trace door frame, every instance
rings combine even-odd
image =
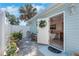
[[[65,11],[61,11],[61,12],[54,13],[54,14],[48,17],[50,21],[50,18],[63,13],[63,33],[64,31],[63,38],[64,36],[63,40],[64,38],[63,45],[63,50],[61,50],[65,52]]]

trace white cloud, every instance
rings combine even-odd
[[[3,10],[7,11],[11,14],[13,14],[17,16],[19,11],[18,12],[18,7],[10,6],[5,7],[7,8],[0,8]]]
[[[2,8],[0,9],[4,10],[8,11],[10,14],[14,14],[15,16],[19,16],[19,9],[18,11],[19,8],[15,6],[11,5],[12,6],[8,6],[4,8]],[[33,4],[34,7],[37,8],[37,12],[39,13],[45,9],[46,8],[42,5],[39,5]]]
[[[26,24],[26,22],[22,21],[20,21],[20,25],[25,26]]]
[[[19,16],[19,8],[15,6],[8,6],[4,8],[0,8],[3,10],[7,11],[11,14],[16,15],[14,16]],[[34,7],[37,8],[37,12],[39,13],[45,9],[45,7],[41,5],[39,5],[33,4]],[[26,23],[22,21],[21,20],[20,25],[24,25],[22,26],[26,25]]]
[[[41,5],[37,5],[33,4],[34,7],[37,8],[37,12],[39,13],[45,9],[45,7]]]

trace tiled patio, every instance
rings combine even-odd
[[[18,53],[19,56],[43,56],[43,55],[38,49],[38,44],[34,42],[31,41],[30,42],[30,38],[27,38],[22,40],[21,39],[20,46],[20,51]],[[27,39],[28,39],[29,39],[28,41]]]
[[[31,38],[28,38],[21,40],[20,45],[20,51],[18,52],[18,56],[63,56],[65,54],[61,53],[57,54],[52,52],[48,50],[48,45],[36,44],[38,43],[30,41]],[[28,39],[30,40],[27,40]]]

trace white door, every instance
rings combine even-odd
[[[37,29],[38,33],[37,34],[37,42],[41,44],[49,44],[49,25],[48,18],[44,18],[42,19],[38,19],[37,22]],[[45,25],[46,23],[45,27],[40,27],[40,23],[41,21],[45,21]]]

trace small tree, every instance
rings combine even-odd
[[[6,17],[8,18],[11,25],[19,25],[19,21],[18,18],[15,17],[15,15],[12,15],[8,12],[6,12]]]

